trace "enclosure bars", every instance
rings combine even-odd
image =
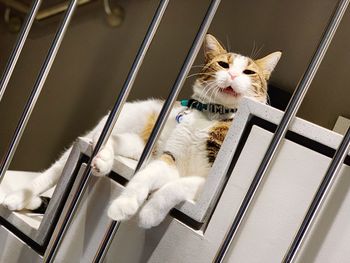
[[[1,101],[13,72],[15,67],[24,45],[34,20],[42,2],[42,0],[35,0],[32,5],[30,9],[25,22],[22,27],[18,37],[15,44],[14,48],[11,53],[11,54],[7,63],[1,79],[0,80],[0,101]],[[1,183],[1,179],[0,177],[0,181]]]
[[[235,236],[247,211],[266,172],[287,130],[290,123],[294,118],[307,91],[320,65],[339,24],[349,3],[350,0],[340,0],[325,31],[314,55],[295,91],[278,126],[254,178],[242,202],[233,222],[222,243],[215,257],[214,263],[223,262],[225,256],[231,243]]]
[[[293,262],[297,253],[300,248],[302,243],[310,228],[322,205],[325,200],[327,195],[333,184],[335,179],[341,168],[345,158],[347,156],[350,149],[350,129],[349,127],[335,154],[320,185],[307,212],[299,229],[283,261],[284,263],[288,263]]]
[[[71,222],[77,209],[91,177],[91,163],[93,159],[107,140],[116,122],[124,104],[135,80],[144,58],[156,32],[169,2],[169,0],[162,0],[159,4],[148,29],[130,70],[115,104],[109,115],[105,125],[98,140],[84,172],[79,183],[77,191],[74,192],[71,200],[66,205],[61,218],[56,227],[47,249],[45,253],[43,262],[53,262],[58,249]]]
[[[75,9],[77,4],[78,0],[71,0],[68,8],[56,34],[45,59],[30,95],[27,101],[13,136],[11,140],[10,145],[1,164],[0,169],[0,183],[4,176],[10,164],[19,142],[22,136],[33,109],[39,96],[48,75],[57,53]]]
[[[152,151],[155,145],[155,143],[163,128],[175,101],[183,85],[188,74],[199,51],[203,42],[206,33],[212,21],[221,0],[212,0],[198,31],[183,65],[177,78],[164,104],[144,149],[136,167],[135,172],[143,166],[147,162]],[[95,263],[102,263],[107,253],[119,226],[120,222],[112,221],[109,226],[100,244],[93,261]]]

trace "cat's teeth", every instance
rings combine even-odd
[[[240,93],[236,92],[233,88],[229,86],[230,87],[222,88],[221,90],[223,93],[231,95],[235,97],[241,96],[240,95]]]

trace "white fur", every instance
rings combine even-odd
[[[164,219],[171,209],[181,202],[185,200],[191,201],[195,199],[196,195],[204,183],[206,178],[195,176],[191,177],[185,177],[174,180],[164,185],[162,188],[155,192],[143,207],[140,212],[139,219],[139,226],[143,228],[149,228],[158,225]]]
[[[163,219],[169,210],[177,204],[185,200],[193,199],[194,196],[201,184],[197,182],[203,182],[210,168],[206,155],[206,140],[208,136],[208,130],[214,122],[209,120],[200,111],[193,111],[183,117],[182,122],[175,127],[177,128],[167,132],[167,140],[164,140],[162,144],[158,144],[157,152],[161,153],[167,151],[171,152],[176,160],[176,165],[170,165],[162,160],[154,160],[144,169],[137,173],[127,186],[121,196],[111,203],[108,214],[112,219],[120,221],[126,220],[133,216],[142,205],[149,194],[156,190],[156,199],[151,198],[150,204],[140,219],[140,225],[150,227],[155,225]],[[157,214],[153,209],[151,212],[152,203],[158,207],[163,205]],[[144,217],[147,213],[152,213],[152,219]],[[179,195],[173,196],[176,187]],[[164,200],[169,200],[159,204],[159,199]],[[192,185],[191,191],[188,191],[188,185]],[[185,181],[180,180],[186,178]]]
[[[112,219],[120,221],[129,219],[141,208],[139,223],[141,227],[148,228],[159,224],[174,206],[185,200],[194,200],[205,179],[211,167],[207,157],[206,144],[209,131],[218,120],[216,116],[209,116],[196,110],[189,111],[179,124],[175,121],[175,116],[186,108],[177,105],[172,111],[160,137],[157,143],[157,152],[149,164],[137,173],[128,184],[122,194],[109,205],[108,214]],[[92,162],[93,174],[97,176],[102,176],[107,174],[111,171],[115,155],[120,155],[135,159],[139,158],[144,146],[144,142],[140,136],[147,123],[149,116],[160,113],[162,105],[161,101],[150,99],[151,100],[130,103],[126,103],[108,141]],[[223,70],[216,73],[215,81],[205,85],[196,82],[193,88],[194,92],[193,97],[205,103],[215,103],[224,105],[228,107],[238,107],[241,98],[221,93],[218,89],[230,86],[244,96],[251,96],[251,85],[250,78],[242,73],[246,67],[248,62],[246,57],[236,55],[234,61],[230,66],[229,71]],[[11,193],[4,198],[3,204],[12,210],[19,210],[25,208],[34,209],[41,205],[38,196],[57,183],[69,154],[70,148],[49,169],[45,171],[30,184],[21,190]],[[105,115],[94,129],[85,135],[95,145],[107,118]],[[162,159],[163,152],[170,152],[175,158],[175,164]],[[215,49],[215,39],[209,38],[210,42],[206,44],[208,49]],[[278,61],[274,60],[277,56],[272,56],[270,66]],[[149,201],[145,200],[151,194]]]

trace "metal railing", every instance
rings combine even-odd
[[[220,247],[216,256],[214,262],[223,262],[226,254],[241,225],[242,222],[262,181],[266,175],[268,169],[272,163],[274,157],[288,129],[289,125],[294,118],[302,102],[305,95],[308,90],[315,75],[320,65],[331,42],[341,20],[346,10],[350,0],[340,0],[324,33],[313,57],[295,91],[289,102],[284,114],[276,130],[257,171],[241,204],[232,224],[223,242]]]
[[[349,127],[335,154],[319,187],[308,210],[298,231],[283,261],[284,263],[288,263],[293,262],[302,243],[318,213],[325,199],[335,180],[335,179],[341,168],[346,156],[348,155],[350,148],[350,129]]]
[[[1,164],[0,169],[0,184],[12,160],[14,154],[20,141],[28,121],[34,108],[41,91],[45,83],[47,77],[49,73],[67,29],[75,10],[78,0],[71,0],[67,10],[52,42],[47,55],[41,68],[32,90],[27,101],[10,143],[9,147]],[[21,34],[17,50],[15,47],[14,54],[18,53],[17,58],[25,42],[26,37],[30,29],[33,17],[37,11],[38,7],[34,4],[33,9],[28,18],[28,23],[24,26],[23,35]],[[9,67],[9,72],[3,76],[7,79],[10,78],[17,60],[17,59],[10,60],[9,65],[14,65]]]
[[[50,17],[62,13],[67,10],[69,5],[69,1],[63,1],[65,2],[58,3],[40,10],[34,17],[34,19],[38,20],[42,20]],[[25,14],[30,12],[31,8],[28,7],[27,4],[20,0],[0,0],[0,2],[7,6],[7,7],[17,11]],[[81,6],[92,2],[94,0],[78,0],[78,6]]]
[[[294,118],[331,42],[350,0],[340,0],[324,33],[319,45],[293,95],[279,124],[254,178],[243,200],[234,220],[221,245],[215,258],[215,263],[223,261],[232,241],[236,235],[255,195],[270,166],[277,151],[288,129],[289,125]],[[154,15],[123,86],[109,115],[82,177],[78,184],[77,188],[63,210],[63,214],[58,222],[44,255],[44,262],[53,262],[56,254],[90,181],[92,160],[103,146],[108,139],[131,90],[137,75],[170,0],[161,0]],[[174,84],[163,106],[136,168],[135,172],[142,168],[147,162],[174,103],[184,83],[190,69],[197,55],[205,35],[220,4],[220,0],[212,0],[205,15],[190,49]],[[71,0],[46,57],[24,109],[13,136],[10,145],[0,166],[0,182],[7,171],[30,116],[46,80],[70,21],[77,5],[78,0]],[[350,128],[343,139],[312,202],[296,236],[284,258],[284,262],[292,262],[323,202],[350,148]],[[42,0],[35,0],[20,33],[0,82],[0,101],[5,91],[39,8]],[[102,262],[117,231],[120,223],[112,220],[100,243],[93,262]]]
[[[108,139],[117,120],[124,104],[130,92],[142,63],[160,23],[164,13],[170,0],[161,0],[149,27],[139,50],[134,61],[124,84],[114,106],[109,115],[91,156],[78,187],[77,191],[73,193],[73,197],[70,202],[66,205],[67,209],[64,210],[63,219],[59,221],[56,227],[52,238],[44,255],[44,262],[53,262],[58,249],[71,222],[87,187],[89,183],[89,178],[91,178],[91,164],[93,159]],[[120,224],[115,223],[115,228],[116,230]]]
[[[28,35],[39,9],[42,2],[42,0],[35,0],[32,5],[29,11],[25,22],[23,25],[16,42],[13,50],[11,54],[0,81],[0,101],[1,101],[13,72],[24,45]],[[1,181],[1,176],[0,178],[0,183]]]
[[[197,55],[200,49],[206,33],[212,21],[221,0],[212,0],[201,24],[188,54],[177,78],[162,108],[152,131],[136,167],[135,172],[136,172],[148,161],[149,157],[153,150],[156,141],[163,128],[174,103],[181,89]],[[112,221],[109,226],[103,238],[95,255],[93,262],[103,262],[106,255],[116,233],[119,227],[120,222]]]

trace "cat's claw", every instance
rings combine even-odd
[[[139,227],[146,229],[157,226],[164,220],[167,214],[167,213],[162,212],[146,204],[142,209],[139,214],[139,219],[138,223]]]
[[[32,197],[32,193],[29,190],[23,189],[14,192],[6,196],[3,201],[3,205],[9,209],[9,210],[16,211],[24,209],[26,206],[30,201]]]
[[[113,153],[106,149],[104,149],[100,151],[93,160],[91,166],[93,175],[98,176],[103,176],[108,174],[112,169],[114,158]]]
[[[137,211],[139,207],[139,205],[136,197],[127,197],[121,196],[112,202],[108,210],[108,216],[112,219],[116,221],[123,221],[127,220],[133,216]]]

